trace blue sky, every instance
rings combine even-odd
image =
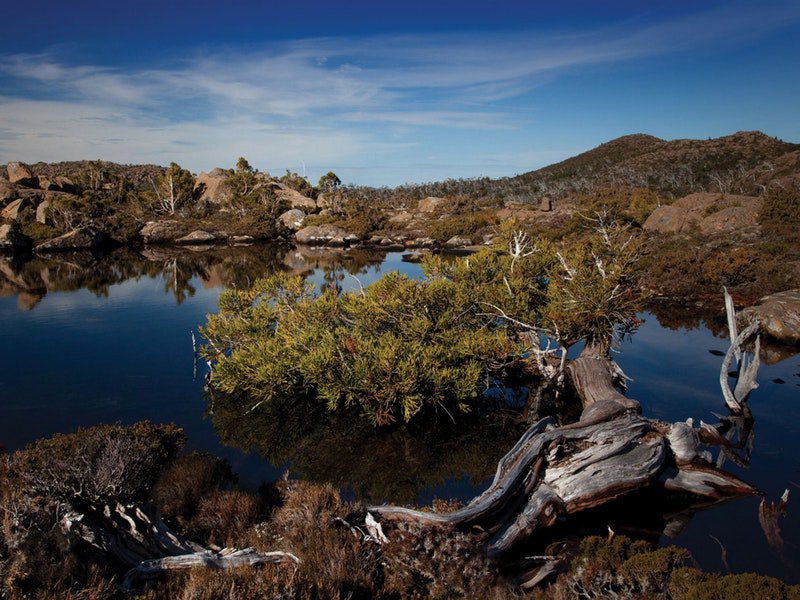
[[[558,161],[621,135],[642,132],[665,138],[715,137],[753,128],[792,142],[800,142],[800,8],[798,1],[725,2],[673,1],[542,2],[476,1],[264,2],[153,1],[119,2],[29,0],[5,5],[0,43],[0,162],[100,158],[127,163],[175,161],[195,171],[232,166],[241,154],[259,169],[281,174],[286,168],[307,173],[312,181],[331,168],[346,182],[378,185],[459,177],[512,175]]]

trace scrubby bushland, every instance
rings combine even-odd
[[[591,193],[579,195],[574,201],[578,209],[569,219],[564,226],[558,233],[561,238],[565,238],[577,235],[582,235],[586,229],[587,217],[591,218],[600,213],[617,222],[630,224],[635,227],[640,227],[651,213],[659,206],[671,201],[654,190],[643,188],[622,188],[601,188]]]
[[[0,463],[0,507],[2,511],[2,526],[0,530],[0,596],[12,598],[35,597],[66,597],[82,594],[86,597],[108,597],[112,589],[111,578],[113,571],[106,558],[87,547],[73,548],[60,526],[63,515],[72,509],[91,510],[108,504],[144,501],[164,465],[174,458],[184,440],[183,432],[174,426],[158,426],[143,422],[129,427],[115,426],[100,426],[40,441],[2,459]]]
[[[435,221],[431,223],[428,229],[428,235],[433,239],[444,242],[455,236],[464,236],[472,239],[473,242],[478,242],[476,234],[482,230],[498,223],[496,218],[491,212],[485,211],[477,213],[446,217]]]
[[[680,298],[699,298],[718,295],[718,291],[723,285],[750,303],[767,294],[800,287],[800,209],[800,189],[796,186],[772,186],[765,195],[759,218],[760,231],[747,231],[713,235],[702,235],[699,231],[677,234],[656,234],[650,237],[644,259],[639,265],[643,285],[662,295]]]
[[[370,234],[382,229],[386,225],[387,217],[376,203],[358,196],[347,198],[337,198],[332,203],[336,210],[331,209],[327,214],[311,214],[304,220],[303,225],[308,226],[331,224],[342,228],[346,231],[363,239],[367,238]]]
[[[175,458],[183,434],[174,427],[140,423],[129,427],[101,426],[42,441],[0,460],[0,597],[12,599],[35,598],[105,599],[131,597],[146,599],[329,598],[517,598],[525,595],[513,587],[513,565],[504,565],[507,581],[485,554],[478,534],[410,525],[392,529],[382,545],[363,534],[365,507],[344,501],[334,487],[283,478],[254,493],[236,488],[229,466],[203,453]],[[617,537],[584,539],[556,581],[529,594],[538,598],[719,598],[800,598],[800,587],[752,574],[721,576],[686,567],[687,551],[673,547],[656,549],[644,542]],[[108,501],[130,501],[139,505],[149,497],[179,525],[177,532],[202,543],[253,548],[260,553],[279,549],[296,555],[300,562],[220,570],[201,568],[177,572],[144,583],[130,596],[117,587],[125,571],[103,549],[64,535],[61,520],[71,502],[101,511]],[[454,503],[435,501],[429,511],[451,511]],[[67,469],[63,484],[54,476]]]
[[[96,548],[81,540],[70,539],[62,532],[61,519],[69,503],[80,502],[88,509],[100,510],[110,501],[142,503],[149,497],[181,526],[178,531],[206,544],[221,544],[267,551],[279,548],[299,557],[298,565],[268,565],[262,568],[239,568],[223,572],[199,568],[145,584],[134,595],[139,598],[239,598],[248,597],[323,598],[424,597],[456,593],[464,598],[478,584],[487,590],[505,588],[467,535],[441,539],[438,532],[408,532],[383,548],[357,534],[351,523],[363,518],[363,508],[343,501],[335,488],[282,479],[254,493],[231,487],[234,477],[228,466],[207,455],[173,456],[183,437],[177,428],[140,423],[130,427],[102,426],[42,441],[0,460],[0,505],[3,517],[0,529],[0,598],[77,598],[96,599],[129,597],[116,586],[125,570],[102,550],[102,543]],[[55,474],[69,467],[65,483],[57,481]]]
[[[800,238],[800,184],[789,186],[771,186],[765,196],[759,219],[763,235],[769,240],[796,244]]]
[[[62,501],[79,502],[132,501],[141,499],[152,486],[164,463],[175,457],[185,440],[181,430],[173,426],[155,426],[145,421],[129,427],[116,426],[101,426],[79,430],[76,434],[58,435],[35,443],[12,456],[9,463],[9,472],[12,479],[17,479],[27,492],[49,496]]]
[[[722,600],[760,598],[779,600],[800,598],[800,586],[790,586],[777,579],[748,573],[722,576],[688,567],[691,558],[685,549],[670,547],[654,549],[646,542],[632,540],[623,536],[618,536],[610,540],[598,537],[590,537],[582,540],[567,572],[559,576],[553,584],[535,592],[533,597],[563,600],[578,598],[596,599],[617,598],[667,598],[691,600]]]

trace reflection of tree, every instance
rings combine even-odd
[[[99,297],[108,297],[111,286],[133,279],[144,277],[164,279],[164,293],[172,294],[178,304],[196,293],[197,280],[205,287],[227,287],[248,288],[257,279],[279,271],[288,270],[305,273],[318,269],[325,272],[326,281],[342,281],[348,273],[356,275],[364,272],[371,266],[379,265],[385,255],[379,252],[363,250],[335,251],[328,249],[313,249],[291,250],[293,258],[289,257],[290,248],[284,245],[272,244],[246,247],[221,247],[202,250],[175,247],[147,248],[139,252],[122,249],[109,253],[73,252],[43,256],[0,258],[0,294],[19,296],[21,308],[31,309],[49,292],[66,292],[87,289]]]
[[[311,403],[298,400],[291,405],[263,405],[253,412],[246,412],[249,405],[230,398],[219,398],[211,404],[211,419],[224,444],[247,451],[256,450],[273,465],[288,464],[301,478],[352,490],[356,497],[371,502],[388,501],[414,503],[422,490],[444,483],[446,479],[468,476],[474,487],[493,475],[498,460],[515,441],[525,426],[514,414],[496,412],[486,416],[469,419],[457,424],[425,423],[409,428],[376,429],[354,415],[331,416]]]
[[[724,315],[720,313],[721,306],[718,310],[708,306],[699,307],[691,302],[691,304],[674,302],[665,303],[661,302],[652,302],[647,307],[647,311],[654,315],[661,327],[674,331],[681,329],[692,330],[705,326],[715,337],[725,337],[727,332]]]
[[[164,289],[165,293],[172,292],[177,304],[180,304],[188,297],[194,296],[196,289],[191,283],[191,279],[195,276],[194,270],[186,268],[181,268],[178,258],[172,258],[165,263],[163,269]],[[199,276],[202,271],[196,272]]]

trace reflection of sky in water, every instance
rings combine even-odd
[[[422,277],[422,269],[420,265],[402,261],[402,253],[389,253],[381,264],[365,266],[359,273],[354,275],[350,274],[343,268],[337,269],[338,283],[343,291],[352,290],[357,290],[361,287],[365,287],[381,278],[386,273],[395,271],[413,278]],[[318,289],[327,285],[324,272],[318,269],[307,279],[316,285]]]
[[[98,423],[131,422],[141,419],[176,423],[187,430],[190,449],[204,449],[228,458],[246,483],[274,477],[279,472],[256,455],[221,446],[209,420],[203,418],[202,382],[192,379],[191,333],[215,309],[220,288],[204,287],[196,277],[190,282],[197,292],[178,305],[160,277],[141,277],[110,286],[108,297],[98,297],[87,290],[48,293],[32,311],[19,311],[15,297],[0,297],[0,328],[5,342],[0,346],[0,443],[11,450],[40,437]],[[667,330],[652,315],[644,314],[645,322],[630,342],[624,343],[616,359],[631,378],[628,395],[642,402],[645,415],[669,421],[693,419],[716,422],[713,412],[725,412],[717,381],[722,358],[708,352],[727,349],[727,341],[714,337],[707,328]],[[787,516],[780,523],[789,554],[797,565],[800,539],[800,510],[795,500],[800,494],[800,359],[796,355],[776,365],[763,365],[759,378],[762,386],[753,393],[750,404],[755,417],[755,446],[749,470],[729,467],[767,493],[768,499],[775,500],[786,487],[792,490]],[[705,568],[721,569],[719,546],[710,536],[717,536],[728,549],[728,559],[735,572],[747,569],[799,579],[770,554],[757,521],[757,500],[747,499],[697,514],[680,538]],[[400,253],[392,253],[380,266],[367,266],[357,275],[358,281],[344,272],[339,284],[346,290],[368,285],[390,270],[398,270],[415,278],[421,274],[420,266],[402,262]],[[479,490],[467,478],[455,472],[446,482],[419,492],[418,500],[428,502],[434,497],[458,496],[467,500]],[[317,286],[325,284],[324,273],[318,269],[310,277]],[[779,378],[787,382],[781,385],[771,381]]]

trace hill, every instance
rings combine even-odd
[[[708,140],[682,139],[669,141],[643,134],[628,135],[612,140],[586,152],[552,165],[515,176],[496,179],[485,178],[453,180],[417,185],[407,185],[392,189],[358,188],[368,196],[422,198],[429,196],[450,196],[489,197],[528,202],[539,202],[543,197],[558,198],[590,192],[603,187],[631,187],[648,188],[669,196],[676,197],[696,192],[715,192],[745,194],[760,194],[774,180],[797,177],[800,165],[800,144],[792,144],[757,132],[743,132]]]

